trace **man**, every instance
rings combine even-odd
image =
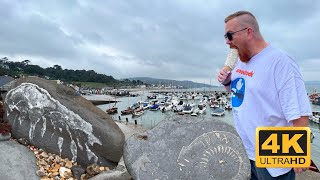
[[[245,147],[251,163],[251,179],[295,179],[295,172],[300,173],[306,170],[305,168],[257,168],[255,165],[255,132],[257,127],[264,126],[299,126],[308,127],[308,118],[311,114],[311,109],[303,80],[297,65],[292,58],[282,51],[267,43],[262,36],[259,30],[259,26],[255,17],[252,13],[245,11],[240,11],[228,16],[225,20],[226,43],[232,48],[238,49],[239,59],[231,73],[224,69],[221,70],[218,76],[218,81],[225,85],[227,90],[232,92],[232,101],[234,122],[236,129],[240,136]]]

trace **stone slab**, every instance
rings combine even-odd
[[[36,159],[32,151],[30,150],[26,147],[14,141],[0,141],[0,176],[1,174],[0,179],[7,180],[38,180],[41,178],[36,175],[36,170],[37,172],[38,168],[36,164]]]
[[[250,175],[250,163],[240,139],[235,130],[232,126],[221,121],[196,117],[186,116],[172,116],[167,119],[162,121],[153,129],[140,133],[135,134],[126,141],[124,149],[124,161],[129,173],[136,179],[193,179],[201,179],[205,180],[212,179],[249,179]]]

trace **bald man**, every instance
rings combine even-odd
[[[299,68],[293,59],[284,52],[265,41],[260,32],[258,23],[255,17],[252,13],[245,11],[239,11],[228,16],[225,20],[225,35],[226,43],[231,48],[237,49],[239,53],[239,58],[234,69],[231,73],[222,68],[219,73],[217,78],[225,87],[227,91],[231,91],[232,95],[233,116],[235,127],[242,140],[251,163],[251,179],[295,179],[295,172],[300,173],[306,170],[306,168],[257,168],[255,165],[255,148],[256,128],[264,126],[299,126],[308,127],[308,118],[312,113],[309,101],[305,87]]]

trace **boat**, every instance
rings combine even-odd
[[[147,96],[148,99],[156,99],[158,97],[154,94],[152,95]]]
[[[227,104],[227,100],[226,97],[219,97],[217,100],[219,105],[223,105]]]
[[[136,117],[140,116],[144,114],[144,112],[143,108],[139,108],[135,110],[132,112],[132,117]]]
[[[199,112],[198,110],[198,114],[202,114],[206,113],[206,108],[204,103],[204,105],[200,104],[198,106]]]
[[[150,110],[155,111],[159,110],[159,105],[157,104],[153,104],[155,105],[151,105],[149,108]]]
[[[216,108],[212,109],[211,115],[214,116],[223,116],[225,112],[225,110],[220,108]]]
[[[142,105],[144,110],[149,108],[149,102],[144,102],[143,105]]]
[[[209,103],[211,108],[219,108],[219,102],[215,100],[211,99],[211,101]]]
[[[199,112],[199,108],[197,108],[194,110],[193,111],[191,114],[191,116],[197,116]]]
[[[177,105],[173,107],[173,111],[176,112],[182,112],[183,108],[183,105]]]
[[[121,115],[127,115],[132,114],[133,110],[134,109],[129,108],[127,109],[126,109],[122,111],[121,110]]]
[[[118,112],[118,108],[117,107],[114,107],[110,108],[106,110],[107,114],[116,114]]]
[[[182,111],[184,114],[191,114],[193,110],[193,107],[189,104],[188,104],[185,106],[184,107]]]
[[[172,104],[168,104],[170,105],[160,106],[160,110],[163,112],[171,111],[173,107],[173,105]]]
[[[315,123],[319,124],[320,118],[320,111],[314,111],[313,113],[312,111],[312,116],[309,117],[309,121],[310,120]]]
[[[227,104],[225,107],[225,110],[232,110],[232,108],[231,104]]]

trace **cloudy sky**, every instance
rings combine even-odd
[[[96,0],[56,0],[46,1],[24,0],[0,0],[0,58],[6,56],[12,61],[20,61],[28,59],[33,63],[44,68],[59,65],[64,69],[78,69],[93,70],[99,73],[110,75],[117,79],[142,76],[157,78],[181,80],[190,80],[203,83],[217,84],[216,78],[219,68],[223,65],[228,49],[223,36],[224,32],[224,18],[231,13],[240,10],[247,10],[255,14],[259,22],[261,31],[266,41],[286,51],[295,58],[300,67],[305,80],[320,80],[320,55],[319,50],[320,32],[320,1],[314,0],[274,0],[264,1],[248,0],[244,1],[232,0]]]

